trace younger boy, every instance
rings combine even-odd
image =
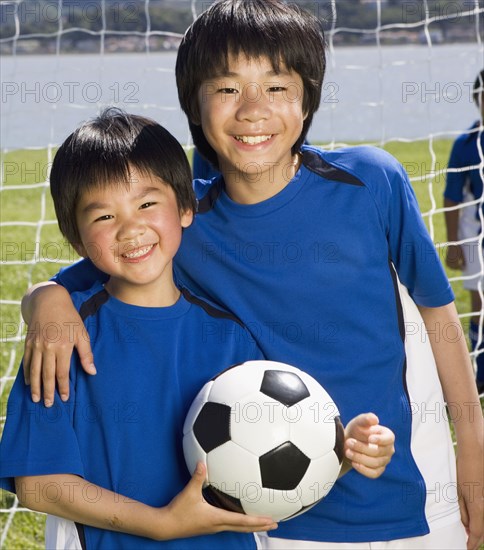
[[[223,175],[210,182],[195,182],[200,205],[195,221],[187,230],[175,261],[176,279],[193,286],[193,290],[228,306],[246,324],[267,358],[299,366],[317,379],[332,393],[345,422],[361,410],[373,410],[384,424],[396,432],[394,458],[379,478],[371,481],[358,474],[367,470],[360,465],[340,479],[325,500],[304,514],[280,524],[278,531],[260,539],[267,548],[352,548],[464,548],[478,548],[483,532],[483,424],[464,337],[461,333],[450,287],[423,223],[408,178],[397,161],[379,149],[360,147],[328,152],[301,145],[320,101],[325,65],[325,48],[318,21],[293,4],[270,0],[220,0],[203,13],[187,31],[178,53],[176,72],[180,103],[188,116],[195,146]],[[61,351],[53,352],[32,336],[29,344],[35,394],[40,398],[39,365],[42,360],[48,396],[58,366],[60,388],[65,367]],[[44,326],[51,316],[45,301],[60,297],[55,306],[65,319],[72,319],[64,291],[52,288],[36,291],[25,301],[27,320]],[[58,280],[72,290],[94,275],[86,262],[62,273]],[[455,457],[449,432],[442,389],[455,425],[459,458],[456,480]],[[86,344],[76,339],[87,369],[92,359]]]
[[[467,243],[450,245],[447,250],[446,263],[451,269],[461,269],[464,277],[463,286],[470,294],[472,311],[476,314],[470,319],[469,334],[472,350],[475,352],[479,338],[479,312],[483,309],[478,286],[484,291],[484,278],[481,273],[482,251],[478,238],[481,231],[480,203],[474,203],[482,198],[484,173],[479,166],[483,162],[484,146],[484,133],[482,129],[484,122],[484,69],[477,76],[473,86],[473,98],[481,116],[468,130],[457,138],[453,146],[449,160],[446,187],[444,193],[444,207],[451,208],[467,202],[474,202],[461,208],[445,210],[445,218],[448,242],[455,242],[466,239],[473,239]],[[479,354],[476,359],[477,368],[476,381],[479,394],[484,392],[484,339],[482,334]]]
[[[182,232],[193,220],[194,201],[190,169],[181,145],[163,128],[150,120],[112,110],[85,124],[68,137],[56,155],[51,172],[51,190],[61,231],[80,255],[87,257],[110,277],[104,285],[96,283],[89,290],[71,295],[92,343],[98,366],[97,377],[86,376],[75,357],[70,372],[70,399],[63,403],[57,394],[52,410],[33,402],[20,372],[9,398],[6,424],[0,447],[2,487],[16,492],[22,505],[54,515],[47,519],[46,548],[195,548],[255,548],[252,531],[274,527],[272,520],[230,513],[211,506],[202,500],[201,490],[205,475],[201,464],[191,481],[184,462],[181,440],[184,418],[193,398],[208,379],[227,366],[261,356],[251,338],[235,319],[174,286],[171,261],[179,247]]]

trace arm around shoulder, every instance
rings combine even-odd
[[[29,327],[25,341],[25,345],[23,365],[26,383],[30,383],[33,402],[38,402],[41,397],[41,389],[43,389],[45,406],[52,406],[56,381],[62,399],[67,401],[69,394],[69,371],[72,352],[76,347],[83,369],[90,374],[96,374],[89,338],[84,328],[83,322],[74,306],[67,290],[53,282],[46,282],[34,286],[27,292],[22,301],[22,314]]]

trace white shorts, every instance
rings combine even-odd
[[[74,522],[48,514],[46,519],[45,536],[45,546],[46,550],[82,550],[82,546],[76,526]]]
[[[478,290],[479,281],[481,281],[482,288],[484,289],[484,274],[481,273],[481,268],[482,248],[479,244],[478,238],[480,231],[480,222],[475,216],[476,209],[475,205],[464,207],[460,210],[459,220],[458,240],[473,239],[472,241],[464,243],[461,246],[465,260],[465,266],[462,271],[462,275],[466,277],[463,281],[463,287],[467,290]]]
[[[417,537],[378,542],[364,543],[334,543],[285,539],[269,537],[264,533],[256,534],[257,545],[260,550],[339,550],[466,550],[467,536],[464,525],[460,522],[437,529],[426,535]]]

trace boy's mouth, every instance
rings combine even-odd
[[[141,257],[147,254],[155,245],[153,244],[142,248],[138,248],[134,250],[122,254],[122,257],[128,259],[136,259]]]
[[[253,136],[237,135],[233,137],[238,141],[245,143],[245,144],[254,145],[265,142],[272,138],[272,135],[261,135]]]

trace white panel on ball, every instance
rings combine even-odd
[[[222,375],[215,379],[210,396],[210,400],[215,402],[224,403],[230,405],[236,402],[246,395],[249,395],[259,388],[265,371],[265,367],[259,363],[265,363],[262,361],[249,361],[244,364],[244,369],[240,369],[236,367],[225,371]],[[250,376],[244,371],[250,368]]]
[[[267,396],[258,392],[249,396],[245,399],[232,405],[231,432],[232,440],[258,456],[262,455],[290,439],[290,425],[284,420],[283,413],[285,408],[282,404]]]
[[[290,440],[303,452],[311,459],[319,457],[325,454],[334,448],[336,436],[334,414],[330,416],[319,411],[329,404],[332,413],[334,413],[335,407],[333,401],[323,401],[321,394],[313,390],[311,396],[293,406],[299,413],[299,417],[290,424]],[[314,437],[315,432],[319,433],[320,437]]]
[[[223,486],[228,494],[237,498],[242,497],[233,493],[238,491],[240,495],[252,490],[250,486],[261,486],[262,484],[257,456],[253,454],[231,441],[229,441],[207,454],[207,466],[209,473],[210,484],[214,485],[217,489],[224,491]]]

